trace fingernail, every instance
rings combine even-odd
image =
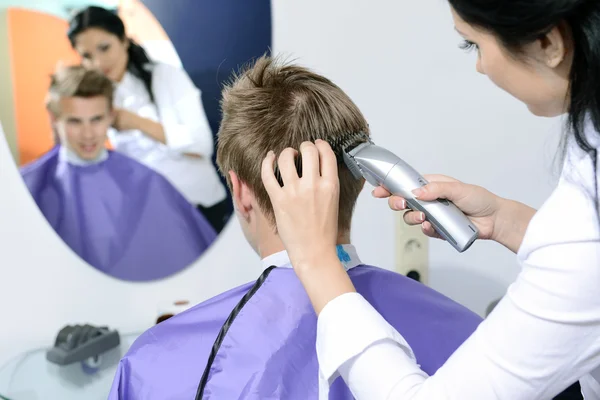
[[[270,157],[274,156],[274,152],[272,150],[268,152],[267,155],[269,157]]]
[[[417,197],[418,197],[424,193],[424,190],[422,188],[418,188],[412,191],[412,193]]]
[[[419,217],[420,221],[424,222],[425,220],[425,214],[421,212],[419,215]]]
[[[395,208],[399,210],[401,210],[405,208],[405,201],[403,200],[396,200],[394,203]]]

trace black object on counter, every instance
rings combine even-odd
[[[119,333],[115,330],[109,330],[108,327],[96,327],[87,324],[83,325],[66,326],[59,332],[56,338],[54,347],[47,351],[46,356],[48,361],[61,366],[83,361],[106,352],[120,345],[120,338]]]

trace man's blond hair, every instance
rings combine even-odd
[[[341,89],[328,79],[303,67],[288,64],[264,55],[252,65],[241,72],[223,91],[222,108],[223,117],[218,135],[217,160],[219,168],[231,187],[228,171],[233,171],[253,192],[263,212],[274,222],[274,214],[270,200],[261,180],[261,163],[270,149],[278,154],[287,147],[298,149],[302,142],[323,139],[343,138],[352,133],[360,132],[369,133],[368,124],[359,109]],[[339,217],[339,231],[349,231],[354,207],[364,181],[355,179],[343,163],[338,163],[340,186]]]
[[[100,72],[87,69],[82,66],[68,66],[60,67],[51,77],[51,81],[46,100],[46,108],[55,116],[60,116],[60,99],[66,97],[79,97],[88,98],[102,96],[106,98],[111,110],[114,93],[114,87],[112,81]]]

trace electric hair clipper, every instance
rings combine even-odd
[[[375,145],[362,133],[359,138],[362,143],[357,146],[345,146],[342,152],[344,162],[356,179],[365,178],[372,186],[382,186],[392,194],[405,198],[409,207],[413,210],[423,212],[428,220],[439,234],[451,244],[457,251],[462,252],[469,248],[478,237],[478,230],[475,226],[452,202],[442,199],[434,201],[424,201],[416,199],[412,191],[428,183],[415,169],[391,152],[381,147]]]

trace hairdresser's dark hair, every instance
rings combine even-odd
[[[520,56],[524,46],[539,39],[553,28],[563,23],[567,24],[572,36],[574,46],[573,50],[574,56],[570,79],[568,126],[562,141],[564,155],[568,141],[572,136],[580,148],[591,156],[595,172],[598,168],[598,155],[596,150],[586,139],[585,125],[588,118],[594,126],[596,133],[600,132],[600,0],[448,0],[456,13],[466,22],[495,35],[506,49],[512,54]],[[597,178],[595,174],[595,202],[597,213],[599,207]]]
[[[121,40],[127,39],[124,24],[120,17],[114,12],[98,6],[89,6],[77,12],[71,19],[67,34],[72,46],[75,47],[76,38],[81,33],[90,28],[98,28],[115,35]],[[128,60],[127,70],[142,80],[149,94],[152,101],[154,102],[154,96],[152,90],[152,75],[151,68],[152,62],[143,48],[132,39],[128,39],[130,43],[128,50]]]

